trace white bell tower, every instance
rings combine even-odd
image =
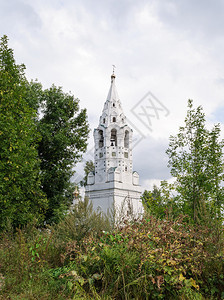
[[[94,131],[95,153],[95,173],[90,173],[87,180],[86,195],[92,201],[94,209],[100,207],[105,214],[108,210],[108,209],[116,212],[121,212],[126,215],[132,213],[136,216],[143,212],[143,207],[140,199],[141,191],[139,184],[139,176],[137,172],[133,172],[132,163],[132,130],[128,125],[124,114],[121,105],[115,85],[115,77],[114,72],[111,76],[111,85],[98,126]]]

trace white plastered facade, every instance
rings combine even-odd
[[[98,126],[94,131],[95,154],[95,173],[91,172],[88,176],[85,194],[92,201],[94,210],[99,208],[106,213],[110,211],[116,214],[120,213],[124,214],[124,217],[130,215],[138,216],[143,213],[143,208],[141,200],[140,201],[141,190],[139,183],[139,176],[137,172],[133,172],[132,165],[132,130],[128,125],[124,114],[121,105],[115,85],[115,75],[112,73],[111,80],[111,85]]]

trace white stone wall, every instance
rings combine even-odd
[[[92,190],[89,185],[86,189],[86,196],[92,201],[94,209],[99,209],[106,213],[110,212],[111,213],[115,212],[116,217],[121,219],[121,216],[125,218],[130,216],[137,217],[143,213],[143,207],[140,199],[141,191],[137,190],[130,189],[126,189],[121,185],[114,186],[114,181],[103,186],[101,185],[95,185]]]

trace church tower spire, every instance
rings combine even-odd
[[[99,205],[102,210],[106,212],[108,208],[114,208],[119,209],[125,199],[131,200],[137,211],[142,210],[142,206],[140,200],[140,194],[139,177],[137,172],[133,172],[132,167],[132,129],[128,126],[126,118],[123,112],[121,104],[115,84],[115,75],[113,69],[113,73],[111,76],[111,83],[107,98],[104,104],[103,110],[99,120],[99,125],[94,131],[95,153],[95,174],[91,173],[88,177],[86,189],[86,194],[93,203],[93,205],[96,209]]]
[[[126,118],[123,112],[121,104],[116,87],[115,83],[115,79],[116,77],[113,70],[113,74],[111,76],[111,84],[106,101],[104,105],[103,111],[101,116],[100,118],[100,122],[101,124],[105,124],[105,126],[109,126],[111,122],[112,122],[116,123],[120,125],[126,123]]]

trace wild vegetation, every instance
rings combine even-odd
[[[25,67],[16,65],[13,56],[13,51],[9,49],[7,37],[2,37],[0,49],[0,215],[0,299],[224,299],[224,248],[223,225],[223,143],[220,139],[220,126],[216,125],[210,131],[205,128],[205,117],[201,107],[194,110],[192,100],[188,101],[188,111],[184,126],[180,127],[179,134],[171,137],[168,152],[171,174],[177,179],[173,185],[163,181],[161,185],[143,193],[142,200],[145,206],[145,214],[138,219],[122,217],[119,222],[113,223],[113,216],[105,215],[100,211],[94,211],[87,198],[71,206],[73,186],[69,181],[73,173],[72,166],[78,161],[85,150],[88,132],[85,110],[79,111],[78,102],[72,95],[63,93],[61,88],[53,87],[43,91],[40,83],[27,81],[24,74]],[[87,174],[95,167],[89,161],[85,168],[86,176],[81,184],[86,185]],[[37,116],[41,108],[42,114]]]
[[[53,85],[50,89],[43,90],[40,83],[27,80],[25,76],[25,66],[16,64],[13,54],[13,50],[9,48],[7,36],[2,36],[0,43],[0,230],[5,229],[5,225],[8,219],[14,228],[28,224],[36,219],[39,224],[57,222],[72,203],[74,187],[70,180],[74,172],[74,166],[81,158],[87,147],[88,127],[86,109],[79,110],[79,100],[70,94],[64,93],[60,87],[58,88]]]
[[[0,253],[0,268],[1,276],[0,299],[224,299],[224,284],[223,275],[224,269],[223,252],[223,239],[217,233],[215,224],[204,226],[186,224],[184,216],[173,219],[167,216],[161,220],[151,215],[146,213],[144,218],[127,223],[122,219],[122,225],[111,227],[109,218],[92,210],[92,206],[86,201],[76,204],[66,218],[58,224],[44,229],[38,229],[35,224],[27,226],[14,232],[9,223],[7,229],[1,234]]]

